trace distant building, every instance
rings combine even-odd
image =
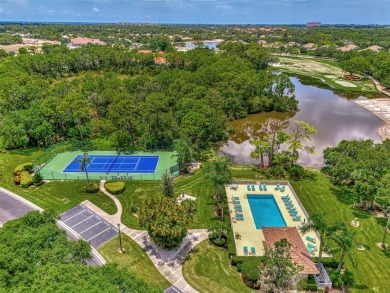
[[[307,22],[307,27],[320,27],[321,26],[321,22]]]
[[[368,47],[364,50],[369,50],[375,52],[379,52],[384,48],[382,47],[377,45],[373,45],[373,46]]]
[[[89,44],[93,44],[106,45],[106,43],[105,42],[98,39],[94,39],[82,37],[76,37],[78,38],[71,39],[70,46],[73,47],[80,47],[83,45]]]
[[[353,44],[349,44],[349,45],[342,47],[337,48],[337,50],[344,52],[345,52],[357,49],[359,47]]]

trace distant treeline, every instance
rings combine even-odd
[[[71,139],[109,138],[117,145],[141,147],[153,141],[171,141],[183,137],[189,140],[195,150],[205,149],[227,137],[226,121],[243,117],[251,113],[274,111],[297,111],[297,101],[293,95],[294,87],[287,76],[274,74],[267,70],[267,65],[275,59],[257,44],[247,46],[241,51],[234,43],[225,47],[224,53],[219,54],[207,49],[198,49],[185,53],[174,52],[165,54],[167,64],[156,65],[152,54],[136,54],[124,49],[101,46],[89,46],[69,51],[65,46],[44,46],[43,54],[29,55],[22,55],[0,59],[0,137],[4,148],[15,148],[47,145],[54,142]]]

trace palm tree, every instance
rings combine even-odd
[[[270,151],[270,147],[268,142],[260,140],[251,140],[250,143],[255,146],[255,150],[251,152],[250,156],[254,159],[258,160],[260,158],[261,167],[264,167],[264,157],[268,155]]]
[[[163,174],[162,177],[162,188],[163,194],[167,196],[172,197],[174,193],[174,187],[175,185],[172,176],[169,174]]]
[[[390,218],[390,206],[384,211],[385,217],[387,214],[387,222],[386,224],[384,233],[381,245],[383,247],[381,248],[386,248],[386,238],[389,226]]]
[[[89,185],[90,184],[89,179],[87,168],[88,166],[91,162],[88,156],[88,154],[89,153],[85,152],[82,158],[77,158],[76,157],[75,162],[80,162],[80,167],[81,171],[85,172],[86,173],[87,181],[87,185]]]
[[[330,253],[331,250],[328,245],[328,241],[335,233],[343,229],[344,224],[338,223],[328,223],[326,213],[322,211],[321,212],[317,212],[312,215],[311,220],[301,227],[300,230],[304,233],[311,231],[316,231],[320,234],[319,243],[319,252],[318,263],[322,262],[322,252]]]
[[[188,166],[189,164],[193,159],[192,149],[191,148],[188,139],[183,138],[179,138],[175,143],[174,148],[176,153],[171,157],[177,157],[177,162],[180,166],[180,170],[185,173],[188,171]]]
[[[222,157],[219,157],[215,160],[210,163],[205,169],[204,167],[204,173],[206,177],[206,178],[211,180],[214,186],[216,191],[215,196],[216,202],[219,202],[219,198],[221,190],[223,189],[223,185],[229,182],[231,182],[232,178],[232,174],[230,168],[231,163],[230,162],[226,156]]]
[[[339,247],[334,250],[336,251],[340,251],[341,253],[340,261],[337,270],[339,272],[343,264],[345,256],[349,256],[348,257],[354,268],[357,265],[356,260],[354,254],[352,250],[354,245],[354,237],[356,233],[355,231],[351,232],[349,229],[345,228],[340,232],[330,236],[331,240],[332,238],[338,246]]]

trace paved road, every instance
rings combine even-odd
[[[0,226],[1,226],[6,222],[15,219],[19,218],[26,214],[27,212],[35,210],[33,207],[12,197],[6,193],[4,191],[0,190]]]

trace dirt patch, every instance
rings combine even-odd
[[[384,121],[385,124],[381,127],[379,128],[378,133],[380,136],[382,140],[384,140],[390,138],[390,99],[386,98],[379,98],[381,99],[361,100],[356,100],[355,102],[359,105],[363,107],[375,115],[379,118]]]

